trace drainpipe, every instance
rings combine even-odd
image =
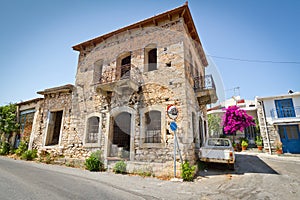
[[[265,113],[264,103],[265,102],[261,101],[261,106],[262,104],[263,113],[262,111],[264,122],[264,126],[266,131],[267,143],[268,141],[269,151],[270,155],[272,155],[271,147],[270,143],[269,134],[266,122]]]

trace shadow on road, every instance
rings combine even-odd
[[[227,164],[209,163],[205,163],[205,165],[204,170],[202,170],[197,174],[203,177],[208,176],[220,175],[229,174],[235,174],[239,175],[247,173],[254,173],[275,174],[279,174],[274,170],[262,160],[258,157],[254,155],[236,154],[236,159],[235,170],[229,170]]]

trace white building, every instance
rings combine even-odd
[[[209,136],[212,137],[221,137],[219,136],[223,134],[223,127],[221,126],[223,115],[226,113],[225,108],[227,108],[230,106],[236,105],[242,109],[246,111],[247,114],[251,116],[255,119],[257,118],[257,111],[255,103],[255,100],[247,100],[243,99],[242,100],[240,96],[233,96],[232,98],[225,100],[227,101],[222,102],[217,106],[213,108],[208,109],[208,115],[217,115],[220,120],[220,127],[219,131],[215,132],[210,130],[209,132]],[[249,141],[249,145],[251,146],[255,146],[255,139],[258,134],[254,126],[251,126],[247,128],[242,132],[239,131],[235,134],[237,135],[236,139],[243,137],[247,138]]]
[[[267,150],[271,151],[275,149],[275,143],[281,140],[283,153],[300,153],[300,131],[299,133],[300,125],[300,92],[291,92],[288,94],[275,96],[265,97],[256,97],[257,110],[257,114],[259,118],[260,127],[264,142],[264,146]]]

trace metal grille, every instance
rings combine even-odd
[[[145,114],[145,122],[146,126],[145,139],[145,143],[161,143],[161,112],[159,111],[151,111],[146,113]]]

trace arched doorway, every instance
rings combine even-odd
[[[131,114],[127,112],[122,112],[116,116],[112,118],[112,142],[110,154],[111,157],[116,157],[129,158],[130,146],[131,125]]]

